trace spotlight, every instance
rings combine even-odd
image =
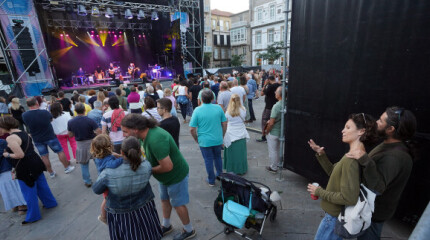
[[[151,20],[154,20],[155,21],[159,19],[158,14],[155,10],[154,12],[152,12],[151,16]]]
[[[67,37],[69,37],[69,34],[64,35]]]
[[[99,17],[100,16],[100,12],[97,6],[93,6],[92,8],[91,15],[95,17]]]
[[[122,34],[122,31],[120,31],[119,34]]]
[[[82,16],[86,16],[87,14],[87,12],[85,6],[81,5],[78,5],[78,12],[77,10],[78,15]]]
[[[99,35],[96,36],[99,37]]]
[[[92,30],[91,33],[94,33],[94,30]]]
[[[114,16],[114,14],[111,8],[107,8],[106,10],[105,17],[108,18],[113,18]]]
[[[145,14],[143,10],[139,10],[137,17],[138,20],[141,20],[145,18]]]
[[[137,36],[140,38],[143,36],[141,35]]]
[[[63,37],[65,35],[61,34],[60,33],[60,37]]]
[[[91,33],[91,37],[94,37],[93,33],[92,35]]]
[[[108,31],[109,35],[111,32],[112,31]]]
[[[114,35],[115,39],[117,36],[118,35]]]
[[[133,19],[133,15],[130,9],[126,9],[125,14],[125,18],[128,19]]]

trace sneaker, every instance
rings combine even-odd
[[[255,140],[258,142],[267,142],[267,139],[265,137],[263,137]]]
[[[72,172],[73,170],[74,172],[75,166],[70,165],[65,169],[65,173],[67,174]]]
[[[92,185],[92,183],[84,183],[84,185],[88,188],[90,188]]]
[[[211,187],[214,187],[215,185],[215,183],[210,183],[208,179],[206,179],[207,184]]]
[[[169,227],[167,227],[161,226],[162,232],[163,237],[167,235],[173,231],[173,228],[171,224]]]
[[[269,165],[268,167],[267,165],[266,170],[274,174],[277,173],[277,170],[273,170]]]
[[[176,235],[173,239],[174,240],[185,240],[193,238],[196,236],[196,233],[194,229],[190,232],[186,232],[184,229],[181,234]]]
[[[51,179],[55,178],[56,174],[56,172],[54,171],[50,173],[49,172],[49,176]]]

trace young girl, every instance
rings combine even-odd
[[[99,174],[106,168],[116,168],[123,163],[123,158],[116,158],[112,155],[113,147],[110,139],[108,135],[104,134],[99,134],[101,135],[96,136],[91,143],[90,151],[95,159],[95,163]],[[97,219],[106,224],[107,223],[105,206],[106,204],[106,197],[108,193],[108,189],[103,193],[104,199],[101,205],[101,215]]]

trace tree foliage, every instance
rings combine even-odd
[[[242,54],[238,55],[232,55],[231,58],[231,66],[234,67],[241,66],[244,61],[243,59],[244,55],[245,54]]]
[[[258,58],[262,58],[264,60],[268,60],[269,62],[269,64],[273,64],[273,62],[281,57],[283,53],[282,54],[282,49],[284,49],[284,44],[281,40],[281,42],[276,42],[272,44],[267,47],[267,51],[264,53],[260,53],[258,54]]]
[[[211,62],[212,53],[208,52],[205,52],[203,58],[204,58],[203,61],[204,68],[209,68],[210,60]]]

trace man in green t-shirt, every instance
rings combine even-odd
[[[173,138],[168,132],[161,128],[157,127],[157,123],[155,119],[150,119],[138,114],[129,114],[121,121],[121,127],[125,137],[132,136],[137,137],[141,142],[142,151],[147,160],[151,163],[153,176],[159,181],[160,197],[162,205],[163,214],[162,231],[164,236],[174,230],[170,222],[170,218],[172,207],[174,207],[180,219],[184,226],[182,233],[175,236],[173,239],[178,240],[190,239],[194,237],[196,233],[191,224],[186,204],[189,204],[188,179],[189,167],[187,163],[178,148]]]
[[[268,149],[269,155],[270,165],[266,167],[266,170],[272,173],[276,173],[279,166],[279,155],[280,143],[279,139],[281,131],[281,127],[282,105],[282,85],[275,90],[275,96],[278,101],[273,107],[271,111],[270,118],[265,129],[263,134],[267,134],[266,138],[267,138]],[[287,92],[285,89],[285,96],[287,96]]]

